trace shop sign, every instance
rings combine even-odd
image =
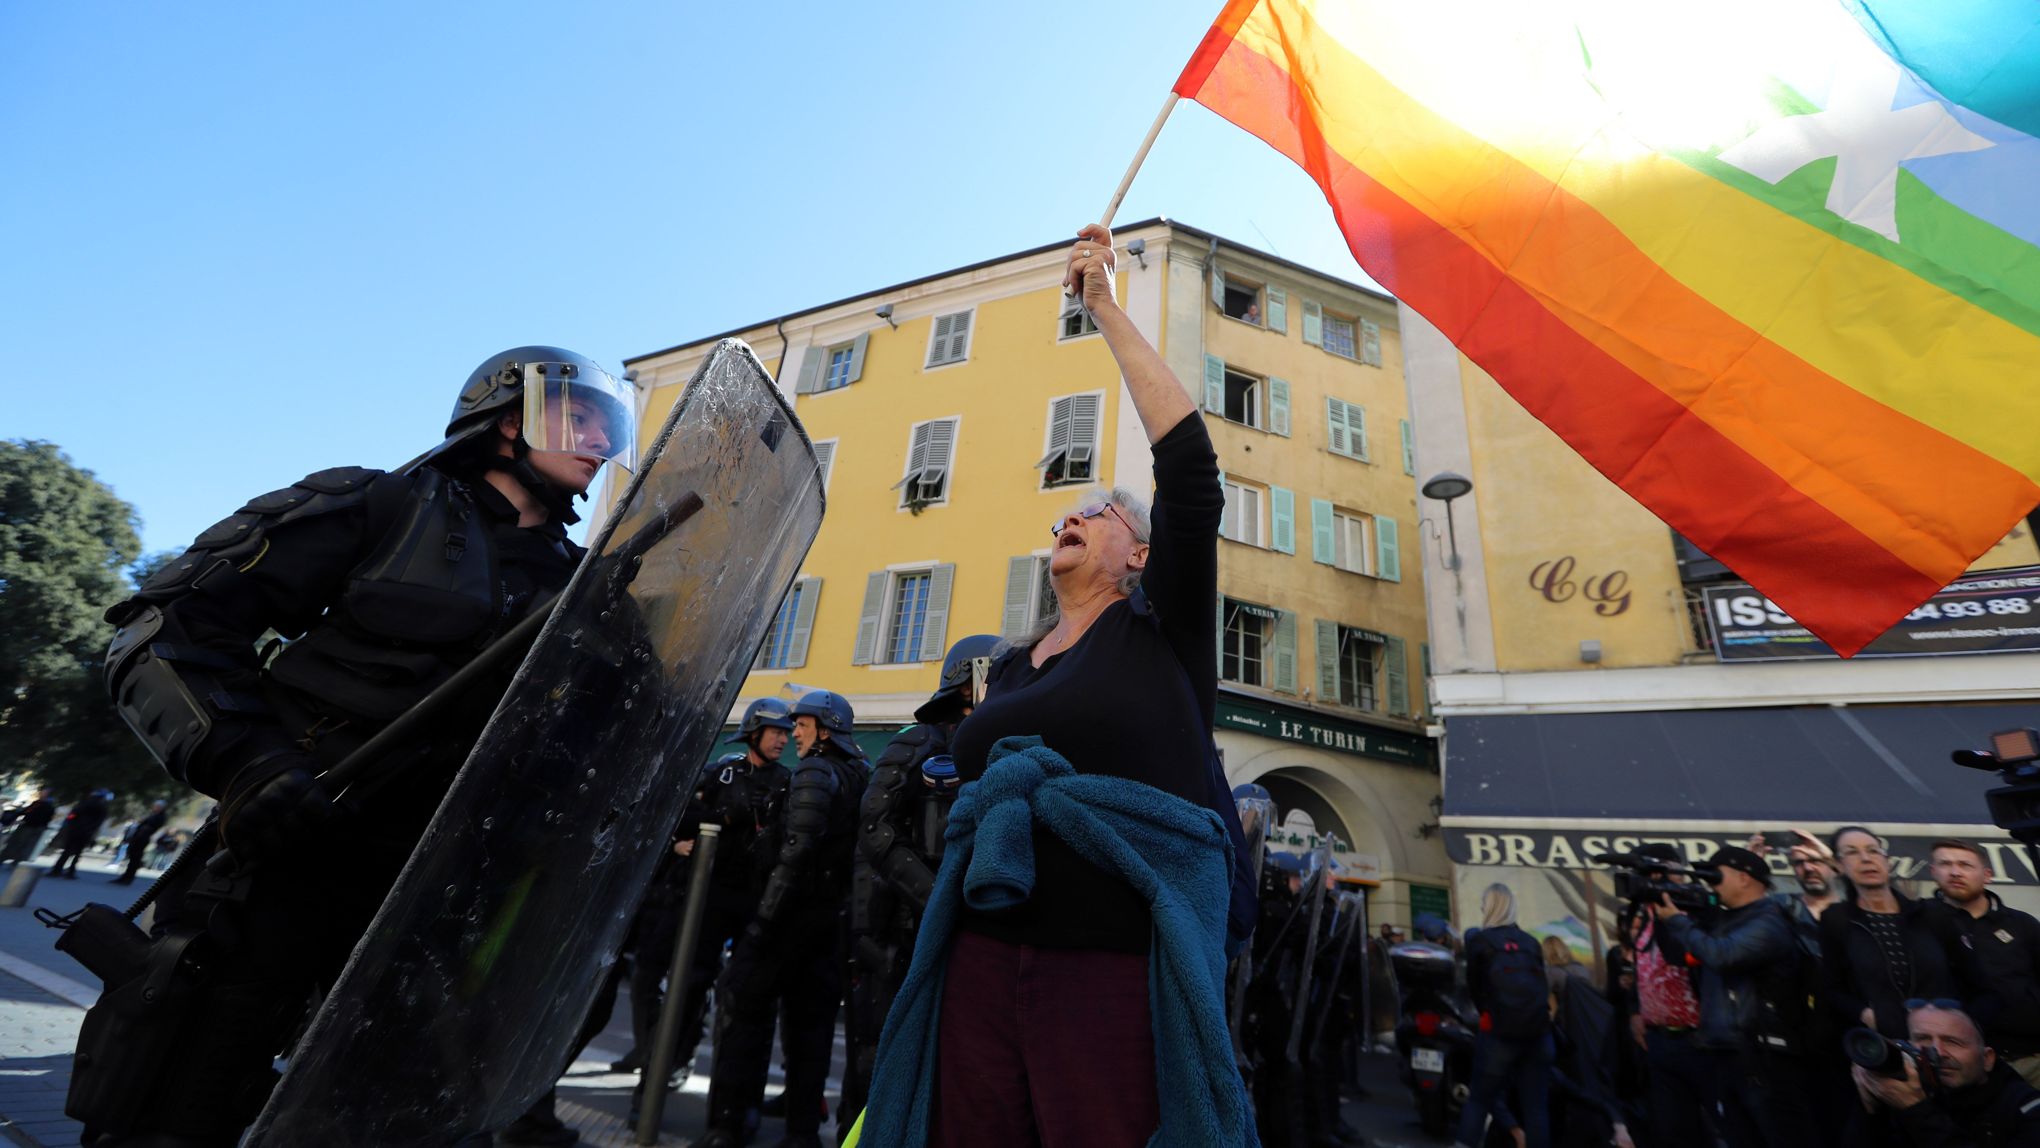
[[[1215,726],[1344,753],[1417,765],[1427,764],[1430,758],[1423,738],[1397,731],[1386,730],[1286,707],[1254,704],[1223,694],[1218,698]]]
[[[1448,855],[1456,864],[1574,870],[1607,868],[1591,860],[1598,854],[1631,852],[1644,843],[1674,844],[1689,863],[1704,861],[1724,845],[1746,846],[1750,833],[1719,833],[1611,832],[1604,830],[1499,830],[1447,828],[1445,833]],[[2025,849],[2006,837],[1971,837],[1988,854],[1995,884],[2040,885],[2040,877]],[[1894,876],[1905,880],[1927,880],[1931,846],[1940,836],[1886,837]],[[1769,855],[1772,871],[1779,877],[1792,876],[1785,855],[1775,852]]]
[[[1856,658],[1896,657],[2029,651],[2040,648],[2040,565],[1980,572],[1951,584],[1870,643]],[[1766,597],[1745,583],[1705,586],[1703,603],[1715,652],[1722,662],[1789,660],[1836,657],[1833,651]]]

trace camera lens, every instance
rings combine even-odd
[[[1875,1031],[1868,1028],[1859,1027],[1848,1030],[1842,1037],[1843,1051],[1852,1062],[1870,1071],[1888,1072],[1897,1067],[1901,1054],[1900,1050]]]

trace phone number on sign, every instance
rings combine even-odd
[[[1905,621],[1933,620],[1993,615],[2022,615],[2032,612],[2032,603],[2028,599],[2015,597],[1973,601],[1928,602],[1906,615]]]

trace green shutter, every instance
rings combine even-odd
[[[1407,419],[1399,421],[1402,450],[1403,467],[1405,474],[1413,476],[1416,472],[1414,452],[1415,447],[1412,423]]]
[[[1364,407],[1359,404],[1346,403],[1346,420],[1349,445],[1353,456],[1363,461],[1370,461],[1370,454]]]
[[[1295,614],[1289,611],[1278,611],[1274,631],[1273,688],[1280,692],[1293,693],[1297,691],[1296,645],[1297,641]]]
[[[1376,575],[1383,580],[1400,582],[1400,569],[1398,525],[1394,518],[1383,515],[1374,515],[1377,550]]]
[[[1316,649],[1318,680],[1318,703],[1323,704],[1337,704],[1340,698],[1338,624],[1320,619],[1315,621]]]
[[[1303,339],[1307,345],[1322,346],[1322,306],[1315,301],[1305,299],[1303,303]]]
[[[860,379],[867,352],[870,337],[868,332],[857,336],[852,345],[852,352],[848,372],[848,381],[852,383],[856,382]]]
[[[1216,670],[1222,679],[1223,674],[1225,615],[1226,599],[1221,595],[1215,601],[1215,646]]]
[[[1270,286],[1265,289],[1267,302],[1265,315],[1267,329],[1280,333],[1286,333],[1286,291]]]
[[[889,574],[880,570],[869,575],[854,646],[852,661],[854,665],[870,665],[875,655]]]
[[[1311,505],[1312,511],[1313,543],[1312,556],[1314,561],[1323,564],[1333,564],[1335,555],[1334,524],[1334,507],[1329,500],[1313,499]]]
[[[1213,304],[1222,311],[1224,306],[1226,281],[1224,271],[1214,263],[1210,267],[1211,272],[1210,279],[1211,286],[1210,293]]]
[[[828,357],[828,348],[819,345],[811,344],[805,352],[797,379],[796,394],[814,394],[819,388],[822,376],[822,369]]]
[[[1382,357],[1379,324],[1372,320],[1362,319],[1360,323],[1360,361],[1364,364],[1378,367],[1382,365]]]
[[[823,578],[811,577],[799,581],[800,598],[795,612],[786,668],[798,668],[805,665],[815,617],[823,585]]]
[[[1268,380],[1269,390],[1269,428],[1272,433],[1286,437],[1290,436],[1290,384],[1285,380],[1271,376]]]
[[[1223,416],[1225,405],[1225,363],[1215,355],[1205,354],[1205,367],[1204,406],[1206,410]]]
[[[1406,652],[1404,639],[1389,635],[1385,641],[1385,666],[1387,711],[1395,715],[1405,715],[1410,712],[1406,666]]]
[[[1017,638],[1027,629],[1029,606],[1034,589],[1036,557],[1030,555],[1010,558],[1001,631],[1002,638]]]
[[[1294,495],[1290,489],[1270,486],[1271,506],[1271,534],[1273,549],[1288,554],[1295,554],[1294,505]]]
[[[1346,429],[1345,408],[1346,404],[1341,400],[1327,396],[1328,449],[1335,453],[1343,455],[1350,453],[1349,437]]]
[[[955,570],[954,564],[941,564],[934,567],[931,573],[926,613],[924,617],[924,627],[918,660],[939,662],[943,659],[946,648],[946,630]]]

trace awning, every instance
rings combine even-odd
[[[1999,783],[1996,775],[1957,767],[1948,760],[1952,749],[1985,745],[1992,730],[2040,725],[2040,705],[1990,703],[1736,709],[1477,716],[1448,718],[1443,746],[1446,827],[1504,826],[1557,828],[1586,821],[1614,828],[1632,823],[1750,823],[1764,827],[1835,824],[1976,826],[1990,824],[1983,793]]]

